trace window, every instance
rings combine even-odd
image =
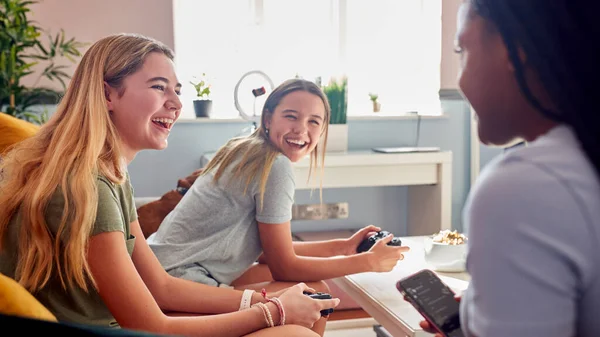
[[[251,70],[261,70],[268,74],[276,85],[289,78],[298,76],[311,80],[321,77],[324,84],[332,76],[346,75],[348,79],[348,115],[369,115],[373,113],[369,93],[377,93],[382,106],[380,114],[398,115],[413,111],[426,114],[439,114],[440,63],[441,55],[441,0],[178,0],[174,0],[176,66],[184,84],[183,97],[185,117],[193,117],[194,88],[188,83],[192,78],[205,72],[212,85],[213,115],[224,118],[239,116],[233,101],[234,87],[241,76]]]

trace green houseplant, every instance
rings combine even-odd
[[[7,0],[0,0],[0,111],[25,120],[39,124],[45,122],[47,113],[37,111],[32,107],[39,104],[54,104],[58,102],[62,92],[52,89],[37,86],[42,77],[60,83],[63,91],[66,87],[66,82],[71,76],[65,72],[67,66],[55,63],[60,59],[65,58],[74,63],[81,54],[80,50],[85,44],[78,42],[74,38],[66,39],[65,34],[62,30],[54,36],[46,33],[27,17],[31,6],[39,1]],[[29,87],[22,83],[23,78],[30,75],[38,75],[33,85]],[[44,69],[36,73],[33,68],[38,65]],[[47,37],[47,43],[42,42],[43,36]]]
[[[330,124],[346,124],[347,118],[347,77],[344,76],[339,78],[332,78],[327,85],[321,87],[324,93],[325,93],[328,99],[331,109]]]
[[[211,88],[206,79],[206,75],[204,72],[201,79],[194,81],[189,81],[194,87],[196,91],[196,98],[193,102],[196,117],[210,117],[212,109],[212,101],[210,98]]]
[[[345,76],[331,78],[328,84],[321,87],[327,97],[331,110],[330,120],[329,122],[327,147],[326,152],[343,152],[347,151],[348,145],[347,107],[347,88],[348,80],[346,76]],[[318,79],[316,83],[320,83],[320,79]]]
[[[369,93],[369,97],[372,102],[373,106],[373,112],[379,112],[381,108],[381,104],[378,101],[378,94],[374,93]]]

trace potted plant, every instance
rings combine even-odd
[[[62,92],[49,88],[40,87],[36,84],[43,78],[60,83],[63,91],[66,87],[66,81],[70,79],[70,75],[65,72],[67,66],[55,62],[64,57],[74,63],[81,55],[80,49],[87,44],[77,42],[74,38],[66,39],[65,34],[62,30],[54,36],[46,33],[27,17],[31,5],[37,1],[7,0],[0,0],[0,64],[0,111],[18,118],[39,124],[44,123],[47,119],[47,114],[33,106],[44,104],[57,104]],[[23,78],[29,75],[34,75],[33,66],[42,66],[43,71],[37,73],[38,78],[34,81],[34,85],[27,87],[21,83]],[[48,43],[42,43],[42,35],[47,35]]]
[[[347,151],[348,145],[347,107],[347,85],[348,81],[346,76],[335,78],[331,78],[328,84],[322,87],[323,92],[325,93],[329,102],[331,110],[328,133],[327,152],[343,152]],[[317,83],[321,83],[319,78]]]
[[[201,80],[191,81],[190,82],[194,87],[197,93],[197,98],[193,101],[195,113],[196,117],[210,117],[212,109],[212,101],[210,98],[210,86],[206,80],[206,74],[203,72]]]
[[[378,101],[378,94],[374,93],[369,93],[369,97],[372,102],[373,106],[373,112],[379,112],[381,108],[381,104]]]

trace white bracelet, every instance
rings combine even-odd
[[[252,297],[252,295],[256,292],[253,290],[247,289],[243,291],[242,298],[240,304],[239,310],[242,310],[250,308]]]

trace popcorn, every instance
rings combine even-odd
[[[452,245],[458,245],[466,243],[467,239],[465,235],[459,233],[455,230],[453,231],[447,230],[443,230],[433,235],[433,241],[438,243],[442,243]]]

